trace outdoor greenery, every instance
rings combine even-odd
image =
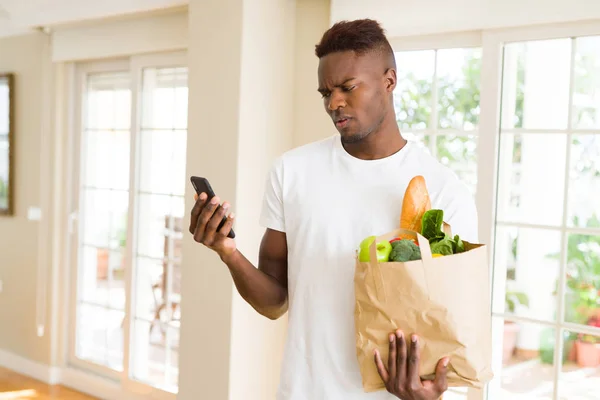
[[[434,156],[452,169],[468,184],[474,189],[476,182],[476,139],[471,136],[448,134],[443,134],[446,129],[462,131],[469,131],[478,128],[480,108],[480,82],[481,62],[480,53],[476,51],[464,53],[464,61],[460,76],[438,75],[435,84],[437,91],[437,104],[433,104],[434,83],[432,78],[425,79],[417,77],[416,71],[402,71],[402,65],[398,65],[400,85],[395,94],[395,102],[397,119],[400,129],[404,132],[414,132],[422,143],[429,148],[431,137],[427,135],[421,135],[417,132],[427,129],[431,130],[435,124],[438,135],[434,144]],[[432,108],[436,106],[437,116],[437,121],[432,121]]]

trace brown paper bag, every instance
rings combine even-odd
[[[442,357],[449,356],[448,376],[448,386],[463,386],[481,388],[493,377],[491,366],[491,310],[489,270],[486,245],[464,242],[466,252],[432,259],[428,240],[415,232],[399,229],[377,238],[370,247],[370,262],[359,262],[357,256],[354,282],[355,286],[355,314],[356,348],[364,390],[370,392],[385,389],[374,362],[374,349],[378,348],[386,366],[389,350],[389,334],[400,328],[408,338],[413,332],[419,336],[420,356],[420,374],[423,379],[433,379],[437,363]],[[415,261],[378,263],[376,257],[376,242],[382,239],[391,240],[400,234],[407,235],[418,240],[422,259]],[[446,231],[450,228],[444,225]]]

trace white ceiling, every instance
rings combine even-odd
[[[436,34],[461,31],[502,28],[521,26],[600,19],[600,0],[367,0],[331,0],[331,20],[335,21],[368,17],[380,21],[390,37],[402,36]]]
[[[124,15],[141,12],[147,12],[186,5],[189,0],[0,0],[0,37],[23,33],[41,26],[53,26],[62,24]]]

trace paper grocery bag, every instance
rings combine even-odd
[[[370,262],[359,262],[357,256],[354,282],[355,286],[355,314],[356,348],[364,390],[370,392],[385,389],[374,362],[374,349],[378,348],[386,367],[389,350],[389,334],[400,328],[408,339],[413,332],[419,336],[420,356],[420,374],[423,379],[433,379],[437,364],[442,357],[449,356],[448,386],[463,386],[481,388],[493,377],[491,366],[491,334],[490,285],[486,245],[465,243],[465,252],[437,258],[432,258],[428,240],[415,232],[399,229],[379,237],[372,244],[370,250]],[[376,242],[382,239],[390,240],[401,235],[418,239],[422,260],[406,262],[390,262],[380,263],[376,261]]]

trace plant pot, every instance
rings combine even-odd
[[[577,356],[577,364],[581,367],[596,367],[600,366],[600,343],[590,343],[579,340],[574,343],[575,344]]]
[[[98,248],[97,251],[97,264],[96,275],[97,273],[96,280],[106,280],[108,276],[109,252],[107,249],[102,249]]]
[[[504,325],[503,350],[503,362],[510,360],[513,355],[516,346],[518,333],[520,329],[519,325],[513,322],[505,322]]]

